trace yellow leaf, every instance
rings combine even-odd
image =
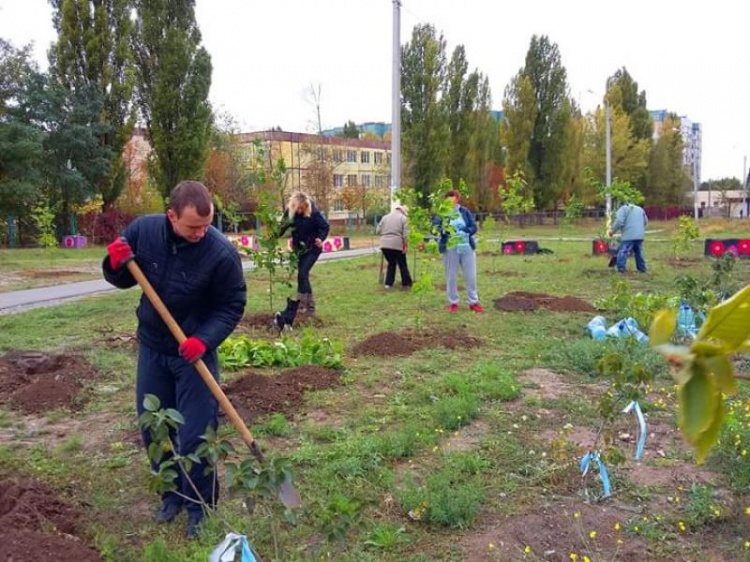
[[[680,407],[680,427],[687,441],[695,445],[702,433],[710,428],[717,403],[721,398],[717,388],[709,378],[702,365],[692,364],[692,375],[686,384],[680,387],[678,391]]]
[[[734,377],[732,364],[726,355],[718,355],[701,360],[705,365],[707,371],[711,373],[719,390],[726,395],[733,395],[736,391],[736,383]]]
[[[721,346],[708,341],[696,340],[690,347],[691,352],[698,356],[709,357],[724,354],[724,348]]]
[[[723,342],[727,352],[733,352],[742,346],[750,335],[750,284],[729,299],[711,309],[696,339],[701,340],[711,339]]]
[[[653,347],[668,343],[671,339],[675,329],[677,316],[676,311],[672,309],[658,311],[652,323],[649,333],[649,343]]]
[[[713,446],[717,441],[719,437],[724,415],[724,403],[720,398],[717,402],[716,407],[711,417],[711,423],[707,430],[702,433],[694,444],[696,451],[696,464],[702,464]]]

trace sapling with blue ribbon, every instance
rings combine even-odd
[[[235,562],[237,553],[241,554],[240,562],[258,562],[250,546],[246,536],[235,533],[228,533],[223,541],[209,554],[208,562]]]
[[[642,458],[646,440],[646,422],[639,404],[638,401],[631,401],[622,412],[627,414],[634,410],[639,426],[639,435],[636,450],[635,460],[640,461]]]
[[[600,452],[598,451],[587,453],[582,459],[580,463],[580,469],[582,473],[582,480],[585,480],[586,477],[591,465],[592,461],[598,465],[599,473],[603,488],[603,493],[602,498],[605,498],[611,495],[611,487],[606,467],[601,459]]]

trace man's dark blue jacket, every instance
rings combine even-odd
[[[246,285],[238,252],[216,228],[210,226],[202,241],[191,243],[176,235],[166,215],[146,215],[138,218],[126,228],[123,234],[133,251],[136,261],[167,307],[188,337],[194,336],[204,342],[209,350],[214,349],[233,331],[243,314],[246,302]],[[143,294],[136,312],[138,320],[138,338],[141,343],[163,354],[178,355],[178,347],[175,339],[147,298]],[[110,267],[109,258],[105,257],[103,264],[104,279],[120,289],[135,286],[136,282],[125,266],[114,272]]]

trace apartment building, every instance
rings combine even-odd
[[[286,166],[285,189],[290,192],[297,189],[305,190],[315,197],[316,193],[330,194],[329,209],[329,220],[340,221],[356,215],[357,210],[346,209],[340,193],[347,187],[388,190],[390,183],[390,144],[379,140],[354,139],[271,130],[239,134],[240,144],[247,146],[248,157],[252,157],[255,143],[259,142],[271,164],[283,158]],[[321,182],[331,182],[326,186],[320,186]]]

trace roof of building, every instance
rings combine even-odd
[[[321,145],[341,146],[343,148],[365,148],[385,150],[389,150],[391,145],[387,142],[377,140],[344,138],[312,134],[281,131],[254,131],[256,132],[244,133],[239,135],[241,142],[251,142],[256,139],[280,142],[305,143]]]

